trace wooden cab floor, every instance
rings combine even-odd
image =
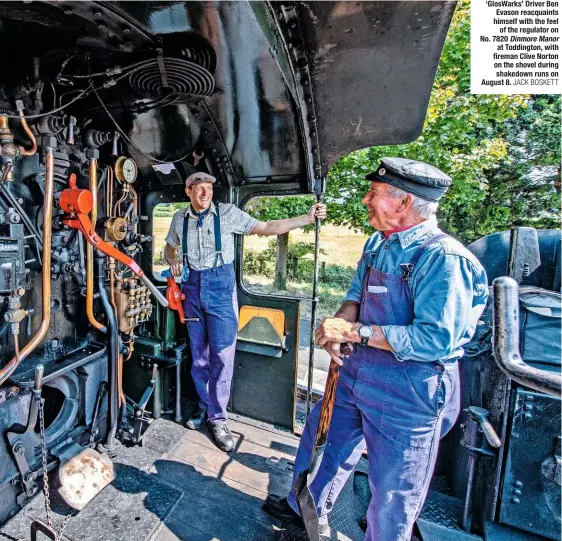
[[[215,447],[206,428],[199,431],[193,431],[171,421],[160,419],[154,422],[145,435],[142,447],[121,447],[115,460],[116,480],[98,495],[79,513],[71,518],[64,532],[64,540],[73,541],[306,541],[306,536],[299,526],[282,524],[271,517],[262,508],[269,492],[286,495],[290,487],[299,439],[290,433],[234,415],[228,423],[235,440],[235,450],[227,455]],[[357,525],[364,507],[357,497],[350,482],[333,512],[332,540],[353,541],[363,539],[363,533]],[[30,526],[33,519],[46,520],[43,495],[39,492],[30,503],[0,529],[0,539],[30,540]],[[69,510],[57,496],[54,478],[51,487],[54,526],[57,530]]]

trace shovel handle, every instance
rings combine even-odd
[[[340,373],[340,366],[332,360],[330,364],[319,420],[314,447],[317,448],[324,446],[326,443],[335,401],[336,391]]]

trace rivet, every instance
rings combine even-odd
[[[518,504],[520,503],[520,499],[516,497],[515,497],[511,500],[513,504]]]
[[[514,486],[516,487],[520,487],[519,488],[523,487],[523,483],[521,481],[517,480],[514,482]]]

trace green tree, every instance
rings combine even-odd
[[[304,214],[308,212],[311,206],[315,201],[314,197],[304,196],[289,196],[285,197],[268,197],[257,198],[249,202],[246,209],[251,215],[262,221],[277,220]],[[285,290],[286,286],[289,260],[289,233],[277,236],[277,253],[274,280],[274,287],[280,290]],[[310,229],[310,227],[304,229]]]
[[[504,218],[512,215],[502,210],[493,210],[501,195],[500,208],[513,206],[505,197],[510,193],[509,183],[514,177],[500,179],[498,172],[515,159],[510,151],[515,135],[525,127],[530,135],[526,145],[533,144],[535,163],[530,158],[528,149],[523,149],[517,164],[518,178],[523,186],[526,182],[522,172],[527,168],[529,175],[539,164],[541,158],[559,162],[560,144],[556,139],[555,125],[560,123],[559,101],[541,109],[543,115],[539,114],[535,100],[523,95],[470,95],[470,4],[468,0],[461,0],[454,16],[444,48],[434,85],[422,134],[416,141],[406,145],[374,147],[358,151],[342,158],[331,169],[328,178],[326,198],[330,222],[349,226],[364,232],[373,231],[368,224],[366,210],[360,201],[367,188],[365,174],[374,170],[383,156],[401,156],[430,163],[451,175],[454,181],[453,186],[442,200],[438,217],[442,228],[466,242],[509,225],[505,219],[485,219],[489,214],[500,213]],[[518,208],[529,208],[521,201],[527,201],[535,195],[522,189],[518,195]],[[550,135],[547,142],[543,135],[546,129]]]

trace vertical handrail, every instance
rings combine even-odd
[[[310,336],[309,345],[309,359],[306,404],[306,416],[310,413],[312,397],[315,340],[314,337],[316,312],[318,301],[317,295],[318,291],[319,252],[320,236],[320,219],[316,218],[315,230],[314,262],[312,295],[311,306]],[[322,203],[322,193],[317,195],[317,203]]]

